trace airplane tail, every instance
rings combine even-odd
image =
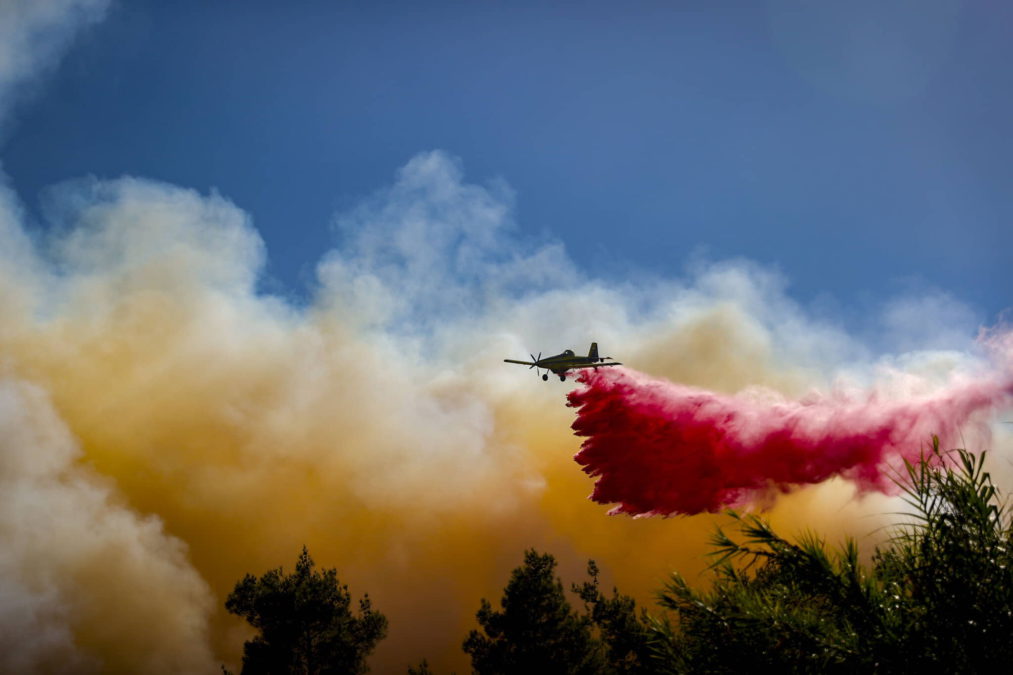
[[[589,351],[588,358],[598,360],[598,346],[596,342],[592,342]]]

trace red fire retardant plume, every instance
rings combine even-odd
[[[755,395],[723,395],[654,378],[628,369],[611,368],[581,373],[577,380],[584,385],[568,395],[569,405],[578,408],[573,430],[585,439],[575,459],[590,476],[597,477],[591,499],[601,504],[619,504],[609,513],[637,515],[692,514],[713,511],[767,497],[772,490],[788,491],[793,486],[818,483],[837,475],[853,481],[863,490],[890,490],[890,467],[901,457],[915,458],[936,433],[946,445],[959,441],[962,428],[975,414],[1013,401],[1013,381],[1007,376],[954,386],[934,396],[900,401],[878,400],[873,394],[860,401],[837,396],[813,397],[800,401],[787,401],[769,392],[763,401]]]

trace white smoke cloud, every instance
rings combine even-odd
[[[465,183],[459,161],[440,151],[418,155],[398,171],[395,183],[355,209],[336,218],[336,226],[343,239],[341,247],[328,254],[317,269],[325,297],[354,306],[375,321],[389,326],[408,321],[416,331],[445,319],[486,312],[490,303],[539,290],[573,287],[578,274],[558,242],[531,248],[515,237],[512,219],[513,195],[506,185],[498,182],[485,187]]]
[[[0,560],[0,668],[6,672],[96,672],[137,669],[146,672],[203,672],[215,667],[207,641],[207,616],[212,600],[208,588],[186,560],[184,543],[165,534],[158,518],[138,516],[120,504],[110,483],[77,464],[78,447],[40,389],[9,377],[0,379]]]
[[[31,85],[38,74],[53,67],[79,30],[102,20],[110,0],[1,0],[0,5],[0,129],[9,114],[19,88]]]
[[[966,347],[968,335],[976,333],[984,318],[947,292],[936,289],[925,289],[918,291],[909,291],[884,303],[881,322],[885,339],[894,352],[907,352],[925,350],[958,350]]]

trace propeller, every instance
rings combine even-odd
[[[541,353],[540,351],[537,358],[532,354],[528,353],[531,358],[533,363],[529,367],[529,369],[536,368],[536,377],[539,373],[537,369],[537,364],[541,357]]]

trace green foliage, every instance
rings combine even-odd
[[[670,672],[704,672],[723,673],[779,669],[794,672],[977,672],[997,668],[1013,659],[1013,565],[1010,520],[983,465],[983,458],[959,449],[949,456],[941,455],[936,438],[932,452],[908,466],[903,486],[909,504],[915,509],[913,522],[900,528],[886,549],[875,552],[871,569],[861,566],[857,547],[851,539],[834,551],[813,533],[802,536],[796,544],[779,537],[763,519],[732,513],[744,541],[736,542],[719,529],[714,538],[713,586],[707,591],[694,590],[677,574],[659,595],[660,605],[675,612],[675,624],[654,622],[655,651]]]
[[[746,540],[737,544],[720,530],[715,536],[714,586],[707,593],[694,590],[677,574],[658,598],[662,607],[678,612],[679,625],[668,638],[677,642],[667,652],[676,672],[732,672],[783,669],[795,672],[821,672],[874,670],[875,658],[864,641],[869,632],[877,632],[879,592],[858,563],[858,550],[850,540],[837,552],[828,552],[821,540],[809,534],[795,545],[776,535],[765,522],[754,516],[743,517],[733,513]]]
[[[565,597],[562,583],[554,575],[556,561],[552,555],[529,550],[525,554],[524,564],[513,571],[501,601],[502,611],[495,611],[487,600],[483,599],[476,617],[484,632],[471,631],[463,646],[464,651],[471,656],[473,671],[481,675],[543,672],[548,663],[556,673],[598,673],[602,667],[600,652],[591,634],[589,619],[576,614]]]
[[[952,466],[926,461],[906,465],[905,499],[915,510],[916,521],[898,531],[890,548],[877,554],[875,565],[892,601],[891,610],[905,618],[897,627],[901,657],[912,669],[975,672],[1006,669],[1013,658],[1013,536],[1009,512],[984,468],[984,454],[977,456],[960,449]],[[941,458],[936,439],[931,457]]]
[[[497,611],[483,598],[477,617],[483,632],[472,630],[464,644],[464,651],[471,655],[473,671],[482,675],[542,672],[622,675],[654,672],[647,664],[650,652],[648,642],[654,635],[648,628],[646,614],[637,614],[634,600],[613,590],[610,597],[600,592],[597,564],[590,560],[588,567],[589,580],[571,589],[584,602],[584,612],[580,613],[571,606],[565,595],[562,583],[554,574],[556,562],[552,555],[526,551],[524,564],[513,571],[501,601],[502,611]]]
[[[653,636],[649,626],[649,618],[644,610],[638,615],[634,598],[622,595],[613,587],[611,597],[606,597],[599,589],[599,569],[593,560],[588,563],[587,572],[590,580],[579,585],[575,584],[571,588],[585,604],[585,616],[589,617],[603,651],[605,662],[603,672],[625,675],[654,672],[650,662],[652,652],[650,645]]]
[[[329,674],[364,673],[368,671],[364,660],[386,634],[387,622],[385,617],[372,609],[367,594],[359,603],[358,617],[351,612],[351,597],[346,586],[339,585],[335,569],[315,571],[313,562],[304,546],[292,575],[284,575],[281,568],[269,571],[260,579],[248,574],[236,585],[225,604],[227,611],[245,618],[260,634],[244,645],[243,674]]]

